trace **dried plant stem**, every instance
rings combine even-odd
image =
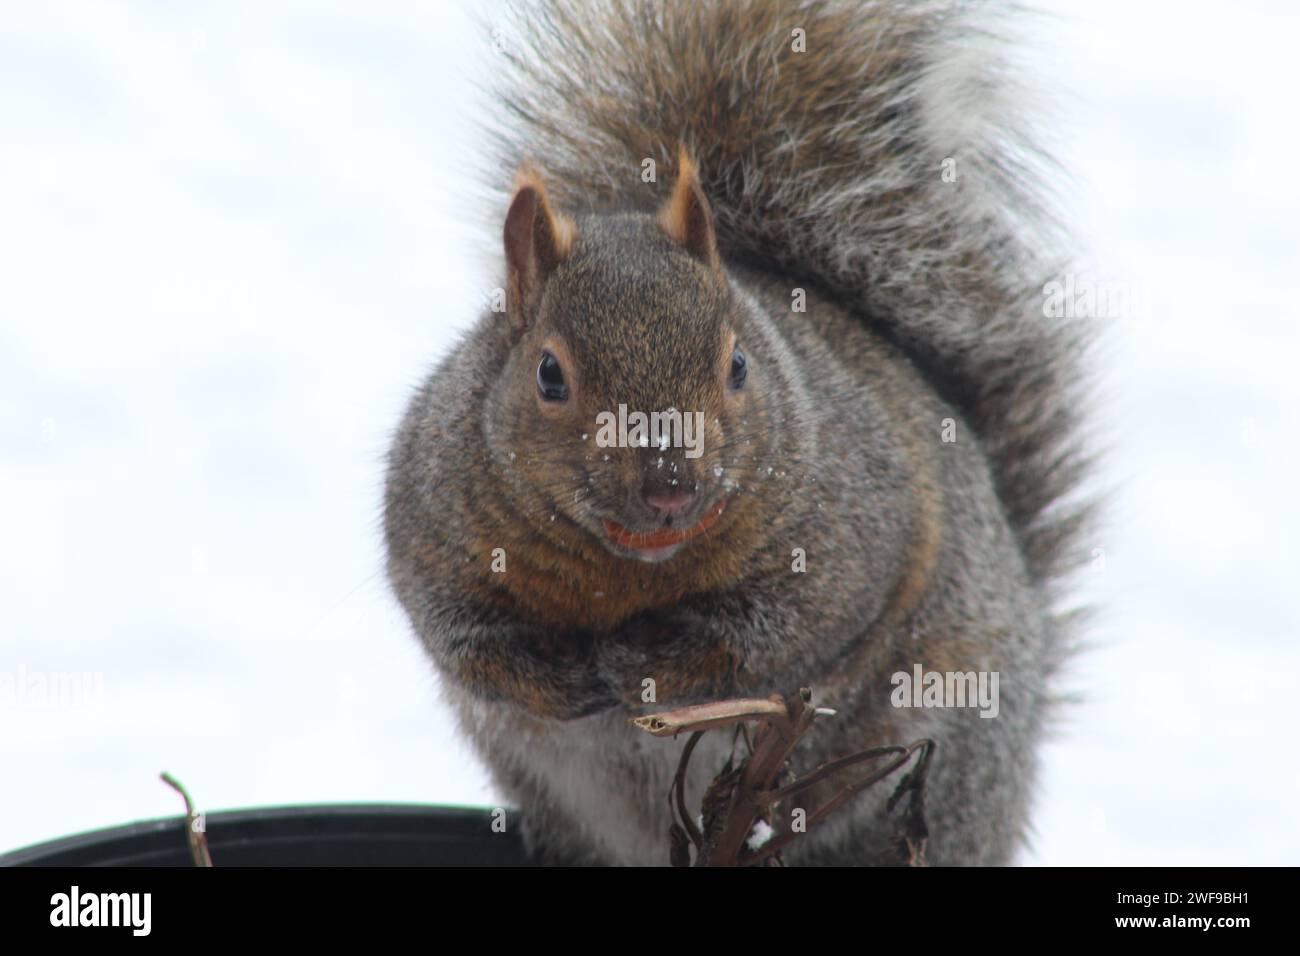
[[[668,798],[675,819],[670,832],[671,858],[675,865],[690,865],[690,847],[695,847],[695,865],[718,866],[763,865],[780,861],[779,853],[855,795],[896,772],[920,753],[916,767],[901,781],[886,805],[890,811],[904,794],[910,796],[891,861],[913,866],[924,865],[924,849],[927,835],[923,810],[924,783],[935,744],[926,738],[905,746],[874,747],[823,763],[809,773],[784,786],[776,786],[796,746],[819,716],[832,716],[835,711],[811,706],[812,692],[805,688],[790,702],[778,694],[766,699],[738,699],[693,706],[633,719],[635,725],[657,737],[670,737],[686,731],[692,735],[681,755]],[[859,763],[888,757],[894,758],[863,778],[847,785],[807,816],[804,830],[785,832],[748,853],[745,846],[759,819],[770,821],[772,810],[780,801],[810,788]],[[704,731],[735,725],[743,732],[751,750],[738,769],[729,762],[714,779],[703,799],[702,830],[686,807],[685,790],[689,762]],[[747,721],[759,724],[751,742],[746,725]]]
[[[187,791],[181,783],[169,773],[163,772],[159,777],[182,796],[186,810],[186,828],[188,844],[194,867],[214,867],[206,839],[206,835],[200,822],[200,814],[195,811],[192,801]]]

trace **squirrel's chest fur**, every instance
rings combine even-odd
[[[562,862],[649,866],[669,864],[669,829],[673,821],[669,797],[688,735],[673,739],[655,738],[630,725],[631,711],[621,710],[571,722],[538,721],[454,693],[450,694],[464,731],[491,752],[494,775],[519,809],[532,852],[546,859]],[[693,752],[686,780],[686,806],[698,811],[706,788],[729,760],[738,761],[745,755],[745,742],[728,731],[705,734]],[[844,837],[848,816],[841,826],[827,826],[810,835],[805,846],[786,854],[787,861],[798,862],[800,856],[822,851]],[[859,811],[867,815],[878,813],[888,794],[883,789],[860,800]],[[821,743],[825,744],[844,735],[832,732]],[[862,846],[864,852],[878,852],[882,848]]]
[[[668,863],[669,793],[685,740],[656,740],[628,723],[628,714],[621,711],[568,722],[541,721],[488,705],[453,692],[451,696],[465,732],[491,752],[494,776],[522,813],[532,845],[565,861],[574,846],[595,850],[594,859],[584,859],[579,853],[573,862],[598,862],[625,865],[664,865]],[[726,734],[706,735],[697,749],[687,790],[695,807],[707,784],[709,767],[721,768],[731,746]]]

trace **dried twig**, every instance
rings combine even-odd
[[[685,834],[694,846],[699,847],[703,844],[703,837],[687,810],[685,803],[685,780],[687,767],[693,750],[703,736],[704,731],[696,731],[692,735],[683,751],[670,793],[670,801],[674,794],[676,799],[675,810]]]
[[[771,794],[774,803],[786,795],[803,790],[835,771],[865,760],[897,753],[896,759],[862,779],[846,787],[807,817],[806,828],[810,828],[825,819],[853,795],[879,782],[905,765],[919,749],[922,753],[914,782],[912,773],[905,777],[886,804],[890,811],[905,790],[911,790],[913,795],[903,821],[898,842],[905,852],[896,851],[897,859],[886,861],[911,866],[924,866],[924,843],[928,834],[924,821],[921,796],[925,774],[934,746],[933,741],[924,739],[905,747],[894,746],[874,748],[827,763],[789,786]],[[752,854],[739,860],[740,865],[754,865],[781,851],[802,834],[791,831],[773,839]]]
[[[187,839],[194,867],[214,867],[208,847],[202,816],[195,810],[189,794],[180,782],[167,772],[162,772],[159,777],[182,796],[186,809],[186,825]]]
[[[917,766],[900,783],[886,805],[890,811],[905,793],[910,796],[895,846],[895,862],[912,866],[923,865],[926,833],[923,809],[924,785],[934,743],[924,739],[909,745],[871,748],[824,763],[806,775],[783,786],[777,786],[793,750],[818,716],[834,715],[833,709],[811,707],[811,690],[804,689],[789,703],[778,694],[766,699],[738,699],[693,706],[633,719],[633,723],[655,736],[666,737],[689,731],[692,735],[681,756],[668,799],[675,819],[670,830],[670,856],[674,865],[690,865],[690,848],[695,847],[695,866],[770,865],[781,862],[779,854],[803,833],[789,830],[748,853],[745,847],[759,820],[771,824],[773,809],[780,801],[809,788],[858,763],[893,756],[894,760],[845,787],[807,817],[805,830],[825,819],[851,797],[899,770],[920,752]],[[747,720],[759,723],[747,757],[734,769],[730,760],[709,786],[702,803],[702,831],[687,810],[684,793],[689,761],[704,731],[738,724],[742,731]]]
[[[672,737],[684,731],[702,731],[718,727],[730,726],[745,720],[763,720],[786,717],[786,708],[778,694],[768,699],[736,699],[680,708],[675,710],[631,719],[632,723],[656,737]]]

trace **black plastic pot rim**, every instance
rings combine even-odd
[[[204,816],[204,830],[214,866],[417,866],[528,865],[528,859],[518,835],[518,813],[487,808],[389,804],[283,806],[212,812]],[[33,845],[0,855],[0,866],[193,866],[184,815],[95,830]]]

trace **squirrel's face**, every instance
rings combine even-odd
[[[722,540],[745,508],[736,500],[737,478],[762,456],[762,431],[750,420],[761,413],[764,370],[747,348],[744,309],[733,296],[716,251],[705,199],[689,170],[679,178],[673,197],[659,215],[625,213],[591,216],[576,223],[553,213],[538,179],[523,180],[505,224],[511,350],[489,417],[509,424],[493,432],[493,449],[537,533],[590,551],[592,543],[621,559],[661,562]]]

